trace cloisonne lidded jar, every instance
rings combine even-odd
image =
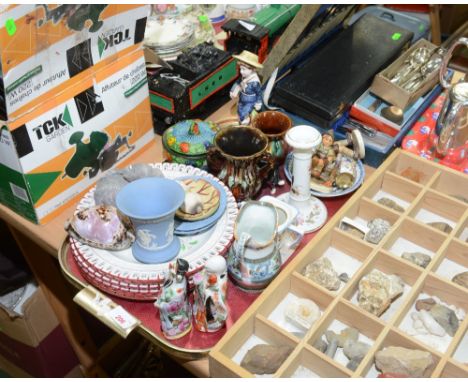
[[[194,166],[206,170],[207,166],[206,156],[208,148],[212,146],[214,137],[219,129],[217,125],[211,121],[191,120],[184,120],[170,127],[164,132],[162,140],[164,149],[163,153],[165,161]]]

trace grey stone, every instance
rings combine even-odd
[[[359,341],[346,341],[343,348],[344,354],[351,360],[353,359],[357,359],[362,360],[365,356],[369,350],[371,346],[363,342]]]
[[[435,363],[431,353],[426,351],[416,350],[399,347],[390,346],[376,353],[375,360],[376,368],[384,373],[394,373],[405,374],[413,378],[422,377],[428,377],[431,366]]]
[[[259,344],[250,349],[241,361],[241,366],[253,374],[274,374],[293,350],[293,348],[286,346],[280,346],[263,344]]]
[[[349,360],[349,361],[346,366],[349,369],[353,371],[355,371],[361,363],[362,359],[352,358],[354,359]]]
[[[338,334],[330,330],[326,331],[325,335],[329,343],[334,339],[338,340],[338,346],[340,347],[344,347],[345,343],[348,341],[357,341],[359,337],[359,333],[358,330],[352,327],[347,327],[340,332],[340,334]]]
[[[391,226],[390,222],[384,219],[376,218],[369,221],[367,225],[369,229],[365,236],[365,240],[369,242],[374,244],[378,244],[386,234],[390,230]]]
[[[313,347],[320,351],[320,352],[325,353],[327,349],[328,345],[325,341],[320,338],[319,338],[314,342]]]
[[[436,304],[436,301],[432,298],[427,298],[425,299],[421,299],[416,301],[415,307],[417,311],[423,310],[430,311],[432,307]]]
[[[349,280],[349,275],[347,273],[343,273],[339,275],[339,279],[345,283],[347,283]]]
[[[452,281],[457,284],[468,289],[468,270],[467,272],[463,272],[456,275],[452,278]]]
[[[452,227],[448,224],[444,222],[430,222],[432,223],[427,223],[428,225],[441,231],[448,234],[452,231]]]
[[[329,259],[322,257],[307,265],[304,271],[304,275],[308,278],[327,289],[331,291],[335,291],[339,289],[341,282],[336,271],[334,269],[332,264]]]
[[[459,325],[459,321],[454,311],[440,304],[436,304],[431,308],[430,313],[434,318],[440,326],[442,326],[447,333],[448,334],[453,337],[458,329]]]
[[[333,359],[336,353],[338,345],[338,340],[335,338],[333,338],[329,343],[326,351],[325,354],[329,357]]]
[[[385,197],[381,197],[377,202],[398,212],[404,212],[405,210],[405,209],[393,200],[389,198]]]
[[[404,252],[401,257],[423,268],[426,268],[429,263],[431,262],[432,258],[428,255],[424,253],[418,252]]]

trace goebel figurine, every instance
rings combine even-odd
[[[225,259],[221,256],[213,256],[206,262],[205,269],[193,276],[195,285],[194,295],[193,312],[195,328],[202,332],[214,332],[224,327],[228,315],[228,311],[226,302],[227,282],[227,264]]]
[[[262,92],[260,80],[256,70],[263,68],[263,65],[259,63],[258,56],[253,53],[244,50],[240,55],[234,55],[233,57],[237,59],[239,63],[241,79],[235,82],[231,89],[230,94],[231,99],[238,98],[238,105],[237,109],[240,125],[249,125],[251,121],[251,114],[253,110],[260,111],[262,104]]]
[[[175,275],[173,269],[164,284],[160,296],[154,305],[159,309],[160,314],[161,328],[165,337],[169,339],[177,339],[187,334],[192,329],[191,318],[191,311],[188,296],[188,292],[186,274],[189,268],[188,261],[181,259],[177,259],[177,266],[175,272]]]

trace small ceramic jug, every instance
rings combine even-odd
[[[271,203],[263,202],[249,201],[244,204],[241,209],[237,218],[234,235],[235,240],[229,251],[228,264],[228,271],[234,282],[241,288],[248,291],[261,291],[270,283],[279,272],[281,264],[281,256],[279,250],[279,236],[277,232],[278,224],[277,212],[275,208]]]
[[[202,332],[214,332],[224,327],[228,314],[226,299],[227,285],[227,264],[225,259],[221,256],[213,256],[206,262],[204,270],[193,276],[195,286],[194,293],[193,313],[195,328]]]
[[[177,264],[175,273],[171,272],[164,284],[162,288],[161,294],[155,304],[160,313],[161,329],[165,337],[169,339],[177,339],[189,333],[192,327],[191,320],[191,311],[188,296],[188,292],[186,274],[189,268],[188,261],[181,259],[177,259]]]

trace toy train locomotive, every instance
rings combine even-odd
[[[216,99],[222,97],[228,97],[230,86],[238,77],[238,71],[235,59],[228,53],[218,49],[208,43],[202,43],[182,54],[174,61],[170,62],[172,69],[160,68],[155,72],[150,74],[148,79],[150,92],[150,100],[152,108],[156,132],[161,135],[166,128],[181,120],[197,117],[204,112],[208,115],[220,105],[213,106]],[[226,102],[225,98],[222,102]]]
[[[274,4],[264,7],[253,15],[248,21],[235,19],[228,20],[221,28],[227,33],[227,37],[224,42],[225,46],[225,50],[233,54],[238,54],[245,49],[258,55],[261,63],[265,60],[269,51],[277,38],[284,30],[301,8],[301,5]]]

